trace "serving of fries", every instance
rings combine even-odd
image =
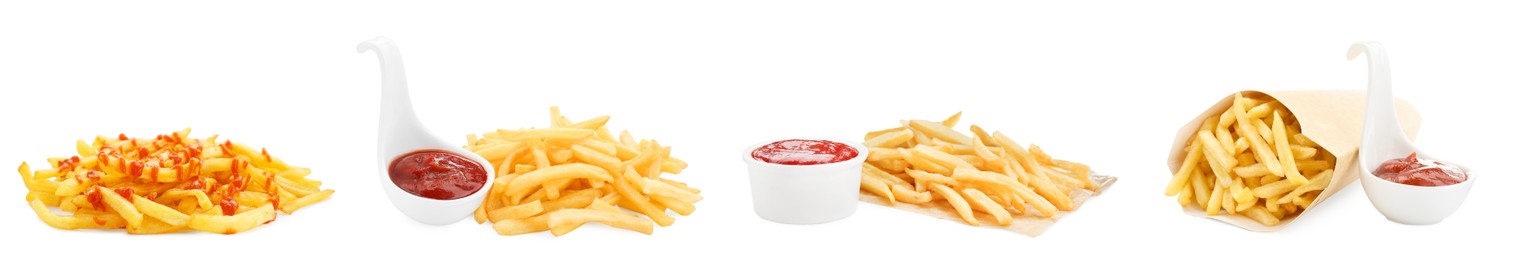
[[[1245,216],[1267,226],[1277,225],[1285,218],[1296,215],[1308,208],[1332,181],[1337,160],[1335,156],[1301,133],[1299,123],[1287,109],[1277,101],[1264,95],[1245,97],[1239,93],[1233,97],[1231,107],[1217,117],[1210,117],[1202,122],[1197,133],[1190,137],[1183,151],[1188,154],[1166,187],[1165,196],[1176,196],[1182,207],[1200,207],[1208,215],[1228,214]]]
[[[517,235],[551,230],[553,236],[561,236],[589,222],[602,223],[613,227],[651,234],[654,225],[669,226],[676,220],[666,212],[672,211],[680,215],[690,215],[695,209],[694,203],[701,200],[700,191],[680,182],[661,178],[664,173],[677,174],[688,166],[686,162],[670,157],[671,149],[651,140],[636,141],[627,131],[622,131],[619,137],[613,136],[605,126],[610,117],[602,116],[575,123],[562,115],[557,107],[551,107],[551,128],[499,130],[478,135],[468,135],[468,149],[496,164],[496,177],[484,202],[474,214],[478,223],[492,222],[493,227],[500,235]]]
[[[1070,194],[1078,189],[1098,191],[1100,184],[1091,178],[1091,169],[1086,165],[1053,158],[1034,145],[1025,148],[1000,132],[988,132],[975,125],[969,126],[973,137],[953,130],[962,113],[957,113],[942,121],[904,120],[901,126],[867,133],[863,139],[870,152],[862,169],[861,190],[884,199],[889,206],[899,203],[917,204],[953,212],[967,224],[978,226],[988,223],[1003,226],[1011,225],[1016,217],[1030,215],[1052,219],[1061,211],[1072,211],[1078,206]]]
[[[24,161],[18,170],[29,192],[26,197],[35,213],[47,224],[58,229],[123,229],[132,234],[156,234],[194,230],[224,234],[243,232],[275,220],[277,210],[289,214],[299,209],[328,198],[334,190],[320,190],[321,182],[305,178],[311,173],[310,169],[290,166],[266,152],[228,141],[218,142],[216,136],[205,139],[189,139],[190,128],[149,139],[130,138],[123,134],[115,138],[99,136],[92,142],[76,141],[77,156],[47,159],[52,168],[33,171]],[[56,215],[49,206],[72,214]]]

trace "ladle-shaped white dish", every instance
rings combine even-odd
[[[1420,151],[1406,138],[1397,118],[1391,89],[1387,55],[1381,45],[1375,42],[1365,42],[1352,44],[1347,57],[1352,60],[1361,54],[1366,54],[1370,70],[1365,117],[1359,154],[1360,167],[1365,171],[1360,175],[1360,181],[1369,199],[1376,209],[1392,221],[1403,224],[1422,225],[1438,223],[1458,209],[1478,175],[1465,166],[1449,163],[1462,169],[1467,176],[1466,180],[1457,184],[1433,187],[1408,185],[1382,179],[1374,175],[1374,171],[1387,160],[1406,157],[1415,152],[1419,158],[1445,162]]]
[[[412,107],[399,50],[390,39],[383,37],[378,38],[360,43],[357,48],[358,53],[373,52],[378,55],[381,68],[381,104],[378,134],[378,167],[384,192],[399,211],[419,222],[434,225],[443,225],[455,223],[471,215],[483,200],[494,179],[492,164],[474,153],[451,144],[430,133],[418,119]],[[487,180],[481,188],[469,196],[451,200],[440,200],[413,195],[405,191],[393,182],[388,171],[393,161],[406,154],[424,150],[433,150],[449,152],[475,161],[488,173]]]

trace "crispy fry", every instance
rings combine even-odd
[[[1252,207],[1246,211],[1246,215],[1264,225],[1270,226],[1278,224],[1280,221],[1279,217],[1272,215],[1269,211],[1264,208],[1258,207]]]
[[[264,223],[272,221],[276,218],[276,213],[272,205],[267,204],[255,209],[229,216],[202,214],[192,214],[188,222],[188,227],[192,229],[208,232],[226,234],[233,234],[246,231]]]
[[[532,201],[524,204],[500,208],[488,213],[488,218],[494,222],[510,219],[522,219],[534,216],[542,213],[544,209],[542,206],[542,201]]]
[[[565,209],[551,213],[548,220],[548,226],[554,228],[562,226],[579,225],[588,222],[599,222],[613,227],[635,231],[645,234],[651,234],[653,230],[653,222],[625,213],[616,211],[589,209]],[[553,235],[558,236],[564,235],[567,232],[555,232],[554,230]]]
[[[498,139],[506,141],[512,142],[536,139],[564,140],[579,140],[591,137],[595,135],[595,131],[588,129],[562,128],[546,128],[542,129],[532,129],[510,130],[502,129],[498,130]]]
[[[119,215],[111,214],[89,217],[78,214],[71,216],[61,216],[53,213],[45,206],[43,201],[39,199],[34,199],[28,202],[35,213],[48,225],[60,229],[71,230],[85,228],[124,228],[127,224]]]
[[[1259,164],[1251,164],[1253,165],[1243,166],[1237,167],[1233,169],[1233,173],[1239,177],[1246,178],[1261,177],[1269,174],[1266,167]],[[1280,177],[1279,175],[1274,177]]]
[[[1208,200],[1213,186],[1207,178],[1207,172],[1200,170],[1199,173],[1193,174],[1190,178],[1190,183],[1194,192],[1194,197],[1200,208],[1208,208]],[[1208,164],[1200,164],[1204,166]],[[1199,168],[1205,168],[1206,166]]]
[[[883,180],[870,176],[862,172],[862,175],[860,179],[860,186],[862,190],[870,192],[881,197],[886,198],[888,205],[895,203],[895,195],[892,193],[890,185]]]
[[[159,220],[163,224],[174,227],[184,226],[191,216],[174,209],[145,198],[136,194],[132,194],[132,202],[136,209],[146,215]]]
[[[281,205],[282,206],[281,211],[285,213],[290,214],[301,208],[314,204],[320,201],[326,200],[329,196],[333,194],[334,190],[328,189],[301,197],[297,199]]]
[[[548,222],[550,214],[545,214],[525,219],[510,219],[494,222],[492,226],[499,235],[518,235],[546,231],[550,229]]]
[[[958,185],[958,181],[955,179],[948,176],[934,174],[918,170],[908,170],[907,174],[913,178],[918,183],[934,183],[946,185]]]
[[[146,218],[142,224],[136,227],[130,226],[125,229],[130,234],[160,234],[180,232],[189,229],[184,225],[173,225],[160,220],[161,219],[150,218]],[[189,216],[187,218],[189,222]]]
[[[881,130],[873,131],[868,133],[864,136],[863,140],[868,141],[880,136],[887,134],[899,132],[907,129],[899,126],[900,127],[895,127]]]
[[[1202,147],[1203,156],[1209,163],[1213,173],[1216,177],[1218,187],[1219,186],[1229,185],[1230,175],[1228,168],[1234,166],[1236,160],[1228,154],[1223,152],[1224,150],[1216,140],[1206,131],[1201,130],[1198,134],[1198,140]]]
[[[688,203],[694,203],[699,201],[703,198],[697,194],[690,193],[686,190],[675,187],[664,182],[653,179],[643,178],[642,192],[650,196],[671,198]]]
[[[518,198],[527,195],[537,187],[546,186],[549,182],[573,179],[592,179],[605,182],[609,182],[613,180],[611,175],[602,168],[587,164],[579,163],[573,163],[547,167],[538,169],[520,176],[511,181],[505,189],[504,192],[512,198],[512,202],[518,204]]]
[[[126,220],[129,227],[133,227],[141,225],[144,215],[138,211],[135,205],[134,205],[117,192],[101,187],[97,187],[96,194],[100,194],[107,205],[113,211],[120,215]]]
[[[1279,203],[1290,203],[1293,199],[1295,197],[1301,196],[1311,191],[1315,191],[1323,189],[1330,184],[1333,172],[1330,168],[1319,173],[1306,184],[1294,189],[1278,200]]]
[[[1175,195],[1187,185],[1190,174],[1192,175],[1204,154],[1196,151],[1200,151],[1202,144],[1196,139],[1191,142],[1186,154],[1187,157],[1181,165],[1179,170],[1172,177],[1166,190],[1165,195],[1171,196]]]
[[[963,112],[958,112],[948,117],[944,120],[942,120],[940,124],[947,128],[952,128],[958,123],[962,116]]]
[[[898,149],[894,148],[870,148],[870,153],[867,157],[866,161],[876,161],[897,160],[904,159],[901,153]]]
[[[683,201],[676,199],[664,197],[652,197],[652,202],[659,206],[669,209],[682,216],[688,216],[696,209],[693,203]]]
[[[975,226],[982,224],[975,217],[970,205],[962,196],[951,188],[942,184],[934,183],[929,188],[944,198],[954,209],[963,220],[968,224]]]
[[[899,128],[900,131],[879,135],[871,139],[866,140],[865,147],[895,148],[908,141],[914,138],[914,133],[910,130],[903,128]]]
[[[1208,206],[1205,210],[1207,215],[1219,215],[1223,205],[1223,201],[1224,191],[1225,187],[1216,185],[1213,189],[1208,198],[1209,201]]]
[[[955,144],[970,145],[970,137],[968,137],[955,131],[949,127],[941,124],[923,120],[909,120],[909,126],[920,133],[939,140]]]
[[[979,190],[974,188],[967,188],[962,190],[962,194],[974,205],[976,210],[992,215],[996,220],[998,225],[1010,225],[1013,220],[1011,214],[987,195]]]
[[[1273,113],[1274,120],[1272,133],[1278,161],[1284,171],[1282,175],[1290,180],[1294,185],[1302,185],[1308,183],[1308,179],[1299,173],[1295,161],[1296,159],[1291,150],[1284,122],[1279,113]]]
[[[1187,207],[1195,202],[1194,193],[1191,186],[1184,186],[1181,191],[1177,192],[1178,203],[1179,202],[1181,206]]]

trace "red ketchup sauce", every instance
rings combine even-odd
[[[791,139],[774,142],[763,146],[752,152],[752,157],[758,160],[774,164],[791,165],[814,165],[834,163],[850,160],[858,156],[860,152],[847,144],[824,140],[813,140]]]
[[[475,193],[487,183],[487,171],[480,165],[474,161],[465,157],[448,152],[432,150],[423,150],[406,154],[394,160],[389,168],[389,175],[394,184],[403,190],[411,194],[422,197],[440,200],[451,200],[466,197]]]
[[[1375,176],[1392,182],[1417,186],[1426,186],[1430,187],[1451,185],[1465,181],[1468,177],[1461,168],[1438,161],[1423,159],[1418,159],[1416,152],[1406,157],[1389,160],[1385,162],[1374,172]]]

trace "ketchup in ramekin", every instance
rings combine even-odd
[[[840,162],[852,159],[859,155],[859,151],[849,145],[832,141],[822,140],[788,139],[767,144],[754,150],[751,154],[754,159],[774,164],[791,165],[816,165]]]
[[[1457,184],[1465,181],[1469,178],[1461,168],[1438,161],[1417,158],[1417,154],[1413,153],[1406,157],[1389,160],[1381,164],[1374,173],[1375,177],[1397,183],[1418,186],[1433,187]]]
[[[462,156],[444,151],[430,150],[423,150],[409,153],[399,157],[392,162],[389,168],[389,175],[394,184],[403,190],[416,196],[439,200],[451,200],[463,198],[475,193],[487,184],[487,171],[480,165],[472,160]]]

